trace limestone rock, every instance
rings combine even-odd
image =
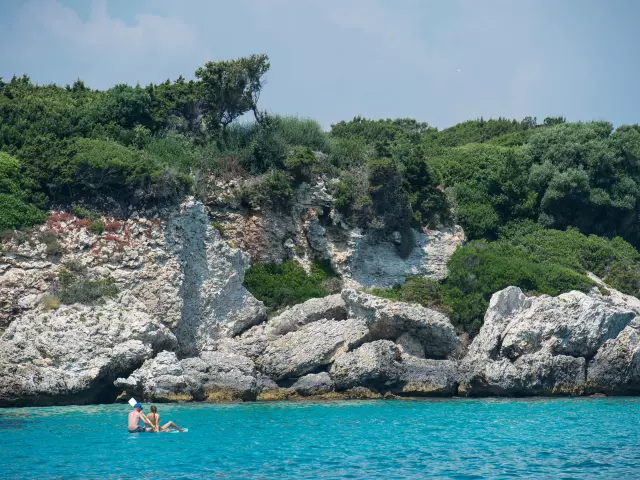
[[[447,317],[439,312],[425,308],[419,305],[392,301],[350,289],[345,289],[342,293],[350,317],[366,319],[372,339],[383,339],[396,340],[407,332],[421,343],[427,358],[440,359],[446,358],[459,348],[459,340],[453,326]]]
[[[402,352],[417,358],[425,358],[425,353],[424,348],[421,342],[408,333],[404,333],[396,340],[396,344],[401,348]]]
[[[363,387],[387,390],[399,381],[403,371],[403,366],[401,362],[401,353],[397,345],[388,340],[380,340],[367,343],[352,351],[338,357],[331,366],[329,372],[338,390],[345,390],[355,387]]]
[[[316,374],[308,374],[300,378],[290,388],[300,395],[305,396],[323,395],[334,391],[334,384],[330,376],[327,372],[323,372]]]
[[[366,338],[368,331],[364,320],[348,319],[343,321],[329,320],[321,320],[309,324],[296,331],[284,335],[268,341],[266,349],[256,361],[257,366],[263,373],[276,380],[301,376],[317,368],[331,363],[338,355],[363,342]]]
[[[267,326],[275,335],[282,335],[297,330],[307,324],[321,319],[336,320],[343,320],[347,318],[346,306],[340,294],[335,294],[322,298],[315,298],[294,306],[288,309],[281,314],[269,320]]]
[[[257,300],[243,287],[244,271],[248,266],[248,256],[238,249],[234,249],[221,239],[219,232],[208,224],[208,217],[202,204],[193,202],[183,205],[180,213],[170,218],[167,228],[167,241],[180,261],[184,275],[181,291],[183,300],[182,317],[176,332],[183,354],[195,355],[199,351],[210,349],[220,337],[237,335],[254,325],[266,319],[266,312],[262,303]]]
[[[581,356],[577,358],[564,355],[553,355],[548,351],[540,351],[535,353],[525,355],[512,362],[505,358],[476,363],[472,368],[472,375],[465,372],[470,363],[463,363],[460,368],[461,376],[461,382],[459,386],[459,393],[463,395],[481,396],[490,395],[524,396],[529,395],[578,395],[584,392],[585,384],[586,362]]]
[[[399,380],[399,386],[393,389],[395,393],[412,396],[449,396],[457,394],[457,362],[448,360],[441,360],[423,359],[403,354],[402,359],[403,368]]]
[[[421,276],[439,281],[447,276],[447,262],[457,247],[464,243],[465,237],[462,227],[457,226],[434,231],[414,232],[415,240],[415,246],[407,258],[399,257],[396,243],[392,236],[385,240],[374,240],[366,235],[358,235],[353,237],[351,249],[348,254],[349,260],[342,270],[343,275],[349,276],[359,284],[366,287],[382,287],[389,288],[404,282],[408,276]]]
[[[636,395],[640,393],[640,318],[636,317],[616,338],[605,342],[593,359],[588,363],[587,386],[588,392],[624,395]]]
[[[175,353],[166,351],[147,361],[126,379],[120,378],[115,382],[117,386],[138,395],[146,401],[229,401],[254,399],[264,384],[257,381],[253,362],[249,358],[227,353],[206,351],[195,357],[178,360]]]
[[[103,396],[111,393],[112,383],[118,373],[132,370],[152,356],[154,351],[164,348],[175,348],[177,339],[167,328],[148,314],[143,305],[129,294],[122,294],[118,299],[108,301],[105,305],[93,307],[82,306],[64,307],[46,312],[34,310],[13,321],[0,338],[0,405],[35,405],[83,403],[109,399]]]
[[[608,302],[604,297],[575,291],[552,297],[545,295],[537,297],[526,297],[518,287],[509,287],[493,295],[482,328],[470,347],[469,352],[460,365],[460,392],[469,395],[536,395],[583,394],[587,386],[588,361],[595,356],[606,365],[604,359],[618,356],[607,349],[618,350],[613,344],[624,345],[623,334],[636,316],[636,311],[620,301]],[[592,373],[593,385],[599,384]]]

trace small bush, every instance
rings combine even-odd
[[[270,206],[282,209],[288,206],[289,202],[293,195],[294,191],[291,185],[291,180],[287,174],[280,170],[273,170],[267,174],[256,184],[244,190],[242,194],[244,198],[250,205],[263,206]]]
[[[323,287],[323,283],[336,276],[327,264],[314,263],[311,268],[311,275],[307,274],[302,266],[296,261],[290,260],[280,264],[255,264],[245,272],[245,280],[244,285],[255,297],[264,302],[266,307],[271,311],[301,303],[311,298],[317,298],[326,296],[330,293]]]
[[[289,145],[293,145],[300,146],[327,153],[330,149],[330,144],[328,136],[322,129],[319,123],[314,120],[288,116],[276,116],[274,119],[274,127],[280,137]]]
[[[52,295],[45,295],[42,300],[44,310],[55,310],[59,308],[61,304],[60,298],[56,296]]]
[[[525,248],[502,241],[495,242],[475,241],[466,246],[458,248],[448,262],[449,276],[444,284],[443,296],[452,313],[452,322],[464,331],[474,334],[480,326],[490,298],[492,294],[509,286],[517,286],[527,293],[536,294],[542,293],[554,296],[570,290],[588,291],[594,284],[587,276],[580,272],[557,263],[542,261],[528,253]]]
[[[409,277],[404,284],[395,286],[389,289],[377,288],[370,289],[371,294],[392,300],[410,303],[417,303],[427,308],[434,309],[446,314],[450,314],[450,309],[446,304],[443,293],[443,287],[438,282],[420,277]]]
[[[284,165],[292,174],[296,182],[300,183],[305,181],[309,181],[312,175],[314,166],[318,163],[316,157],[310,148],[296,148],[285,160]]]
[[[92,221],[88,228],[91,232],[97,235],[101,235],[105,230],[106,226],[105,222],[101,220],[94,220],[96,221]]]
[[[212,223],[211,221],[211,226],[217,230],[220,234],[220,235],[224,235],[225,230],[224,225],[222,222],[214,221]]]
[[[89,276],[86,266],[76,262],[68,262],[59,274],[59,284],[57,294],[63,304],[71,304],[78,303],[90,305],[103,303],[105,298],[115,297],[118,293],[118,289],[115,283],[115,279],[108,277],[104,279],[94,279]]]
[[[94,212],[80,206],[74,206],[73,213],[77,218],[93,221],[99,220],[100,216],[98,213]]]
[[[44,243],[46,247],[46,251],[47,255],[58,256],[62,255],[65,252],[59,241],[59,236],[55,231],[51,230],[48,230],[41,232],[36,236],[40,242]]]

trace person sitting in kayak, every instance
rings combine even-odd
[[[170,428],[171,429],[177,430],[184,433],[184,430],[178,426],[172,421],[170,421],[161,427],[159,426],[160,420],[160,416],[157,412],[157,407],[152,405],[150,408],[151,413],[147,417],[149,421],[153,424],[158,431],[168,432]]]
[[[155,431],[151,422],[147,420],[142,412],[142,404],[137,403],[133,406],[133,410],[128,414],[128,429],[130,433],[137,433]],[[141,420],[143,424],[142,426],[138,425]],[[143,427],[148,424],[147,428]]]

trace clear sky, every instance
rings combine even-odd
[[[640,0],[0,0],[0,77],[26,73],[37,83],[69,83],[79,77],[93,88],[106,88],[118,83],[157,83],[182,74],[189,79],[205,61],[234,58],[254,53],[268,53],[272,64],[260,104],[271,112],[315,118],[325,126],[360,115],[371,118],[412,117],[442,128],[472,118],[537,116],[540,122],[546,116],[564,115],[570,120],[608,120],[616,125],[640,122]]]

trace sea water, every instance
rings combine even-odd
[[[190,429],[185,434],[127,433],[128,405],[0,409],[0,479],[51,478],[70,479],[74,478],[143,479],[168,478],[199,479],[342,479],[443,478],[462,479],[485,478],[595,478],[618,479],[640,478],[640,400],[633,398],[485,400],[452,399],[435,401],[363,401],[312,403],[275,403],[158,405],[162,423],[170,420]]]

